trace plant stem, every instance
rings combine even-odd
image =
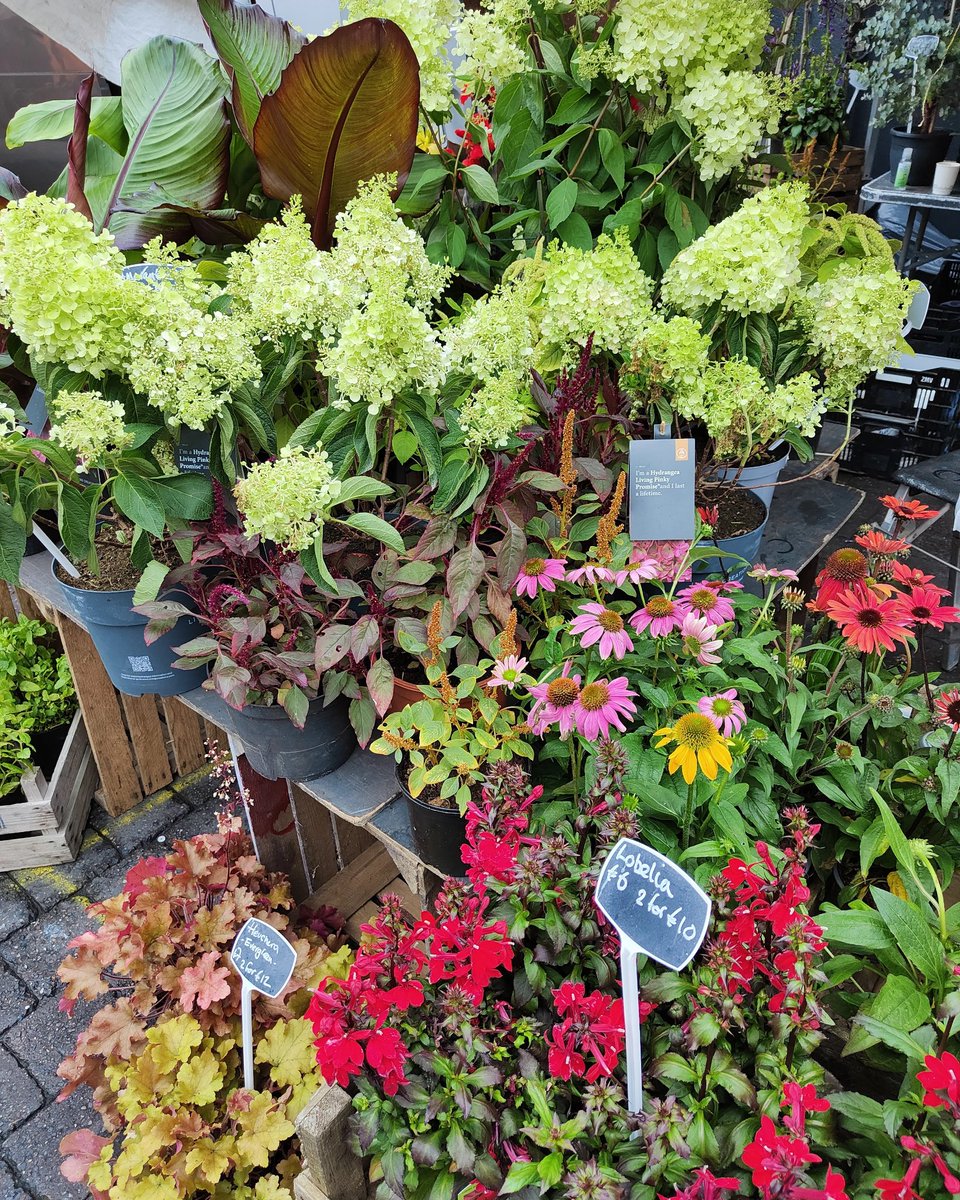
[[[917,631],[917,639],[921,665],[924,681],[924,687],[927,700],[929,706],[932,711],[933,705],[933,698],[930,683],[928,667],[925,647],[924,630],[922,624]]]
[[[693,783],[688,784],[688,791],[682,835],[682,850],[685,851],[689,848],[690,832],[693,821],[695,806],[695,779]]]
[[[616,95],[616,90],[611,90],[599,114],[591,126],[583,147],[574,164],[567,172],[567,178],[574,178],[593,139],[596,134],[600,124]]]

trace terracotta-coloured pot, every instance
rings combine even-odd
[[[390,705],[385,715],[400,712],[408,705],[416,702],[423,698],[423,693],[419,684],[409,682],[400,678],[395,678],[393,697]]]

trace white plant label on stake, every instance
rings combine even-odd
[[[926,35],[917,35],[911,38],[904,51],[905,57],[913,60],[913,65],[911,81],[911,99],[910,112],[906,128],[907,135],[912,133],[913,119],[917,104],[917,82],[920,59],[929,57],[939,49],[940,39],[938,35],[928,34]]]
[[[685,871],[655,850],[632,839],[622,838],[612,849],[603,864],[595,891],[595,900],[601,911],[617,930],[621,940],[620,962],[624,1006],[629,1112],[642,1112],[642,1066],[637,957],[641,953],[678,972],[688,965],[701,946],[709,927],[711,900]]]
[[[254,990],[275,998],[283,992],[289,982],[296,964],[297,954],[290,942],[272,926],[256,918],[249,918],[238,932],[230,954],[230,962],[241,977],[241,1003],[244,1085],[249,1090],[254,1088],[253,1068],[252,997]]]

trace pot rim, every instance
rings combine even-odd
[[[429,803],[411,795],[401,774],[401,767],[406,764],[406,760],[399,764],[395,763],[395,777],[401,792],[408,802],[423,810],[446,815],[455,816],[460,820],[464,819],[456,804],[443,807]]]

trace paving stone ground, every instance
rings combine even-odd
[[[214,830],[216,809],[209,777],[203,775],[178,782],[120,818],[109,818],[95,802],[80,854],[73,864],[0,874],[0,1200],[85,1200],[87,1188],[67,1181],[59,1174],[59,1142],[70,1131],[90,1126],[97,1134],[103,1131],[85,1088],[61,1103],[55,1100],[61,1086],[55,1068],[72,1051],[76,1036],[90,1016],[92,1005],[72,1020],[58,1010],[60,988],[55,972],[70,939],[92,925],[85,911],[89,905],[119,892],[128,869],[144,856],[164,853],[175,839]]]

